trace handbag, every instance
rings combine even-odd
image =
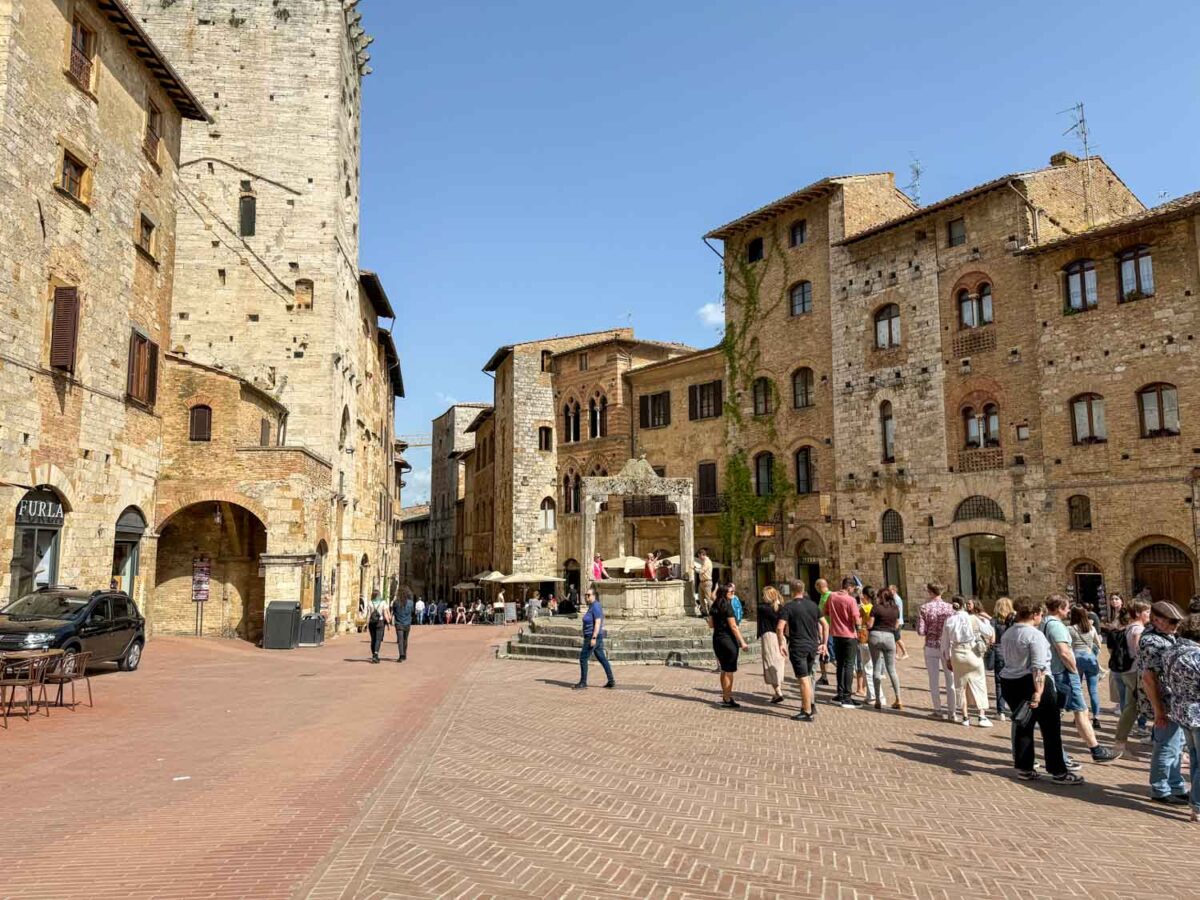
[[[1033,710],[1028,701],[1023,701],[1013,715],[1013,722],[1020,727],[1024,728],[1028,726],[1032,720],[1033,716]]]

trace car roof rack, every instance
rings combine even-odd
[[[40,585],[33,593],[55,591],[78,590],[77,586],[62,584]]]

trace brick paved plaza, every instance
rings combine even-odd
[[[29,723],[17,719],[0,736],[8,845],[0,897],[961,897],[1107,897],[1200,896],[1199,828],[1146,801],[1145,760],[1084,768],[1089,784],[1071,791],[1011,779],[1005,729],[969,729],[929,719],[920,666],[904,663],[906,713],[823,709],[812,726],[792,722],[793,703],[770,707],[755,671],[739,675],[743,709],[714,708],[715,674],[656,666],[619,668],[620,690],[571,693],[572,666],[494,660],[498,629],[447,627],[416,630],[409,662],[364,665],[365,645],[352,636],[315,650],[269,654],[241,643],[161,638],[151,643],[141,672],[104,674],[94,680],[98,706]]]

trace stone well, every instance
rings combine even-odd
[[[654,620],[677,619],[685,617],[685,584],[681,580],[651,581],[636,579],[609,579],[591,583],[591,587],[597,592],[606,617],[615,620]]]

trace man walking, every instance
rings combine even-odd
[[[1103,763],[1117,759],[1119,755],[1099,745],[1085,705],[1070,633],[1062,619],[1067,613],[1069,606],[1068,600],[1063,595],[1053,594],[1048,597],[1045,605],[1047,610],[1041,629],[1051,645],[1052,652],[1051,671],[1057,691],[1067,699],[1061,708],[1073,714],[1076,730],[1080,738],[1090,751],[1094,762]],[[1078,767],[1068,759],[1068,767]]]
[[[1157,601],[1151,607],[1150,623],[1140,637],[1137,658],[1137,668],[1142,689],[1138,699],[1141,712],[1153,721],[1150,779],[1151,800],[1166,804],[1185,802],[1183,797],[1188,791],[1182,776],[1183,733],[1178,722],[1170,719],[1169,712],[1172,696],[1163,674],[1166,658],[1176,643],[1175,633],[1183,617],[1178,607],[1168,601]]]
[[[781,608],[777,630],[781,642],[786,639],[789,659],[799,684],[801,699],[801,711],[792,718],[798,721],[811,722],[816,714],[813,679],[816,657],[820,656],[823,665],[826,654],[827,629],[817,603],[805,593],[803,582],[791,581],[790,586],[791,600]]]
[[[828,635],[828,619],[825,611],[827,602],[831,593],[827,581],[820,577],[815,582],[813,586],[816,593],[819,612],[823,623],[826,636],[826,652],[819,657],[820,678],[815,683],[822,686],[828,686],[828,662],[832,654],[832,642]]]
[[[942,586],[936,583],[927,583],[926,589],[930,599],[921,607],[918,614],[917,633],[925,638],[924,653],[934,716],[955,720],[957,712],[957,700],[952,669],[943,662],[941,644],[945,622],[954,612],[952,606],[941,598]],[[943,714],[939,678],[944,678],[948,713]]]
[[[421,625],[425,623],[425,604],[423,598],[418,597],[415,604],[415,608],[416,624]]]
[[[410,591],[406,587],[392,602],[391,610],[398,650],[398,662],[406,661],[410,628],[413,622],[415,605]]]
[[[858,603],[850,592],[856,588],[857,580],[850,575],[842,579],[841,590],[831,594],[826,604],[826,608],[834,649],[837,689],[833,702],[845,708],[857,708],[862,705],[853,698],[853,684],[858,651],[857,629],[861,619]]]

